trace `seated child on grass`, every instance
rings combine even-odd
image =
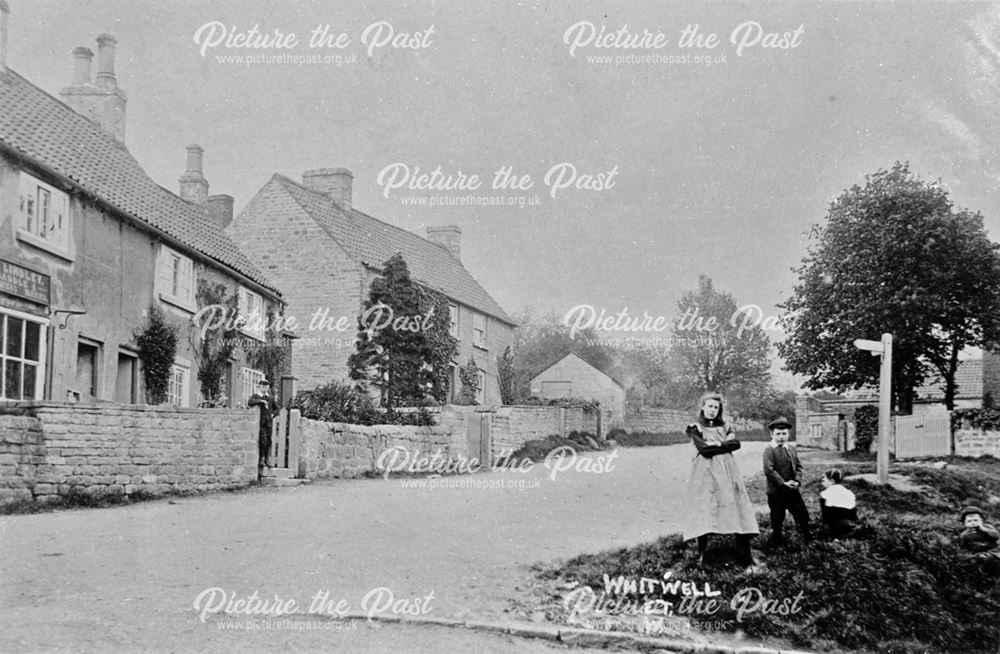
[[[982,510],[975,506],[967,506],[961,512],[960,516],[965,528],[960,535],[960,539],[962,547],[972,553],[983,553],[997,551],[998,542],[1000,542],[1000,533],[993,527],[984,522]]]
[[[995,577],[1000,576],[1000,534],[997,529],[984,522],[982,510],[975,506],[968,506],[962,509],[960,516],[965,528],[960,534],[960,542],[963,548],[980,559],[985,559],[987,572]]]
[[[854,530],[858,519],[856,505],[856,499],[854,493],[841,484],[843,475],[839,469],[832,469],[825,472],[821,482],[824,489],[820,494],[822,524],[824,532],[834,538],[849,536]]]

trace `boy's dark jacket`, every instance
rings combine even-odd
[[[984,524],[979,529],[968,528],[962,531],[960,535],[961,545],[967,550],[975,553],[988,551],[997,547],[1000,540],[1000,533],[990,525]]]
[[[782,488],[786,488],[784,482],[798,479],[801,474],[802,466],[795,449],[786,445],[785,450],[788,461],[784,463],[778,460],[776,448],[769,445],[764,451],[763,458],[763,464],[765,475],[767,479],[767,494],[772,494]]]

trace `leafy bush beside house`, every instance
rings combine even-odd
[[[149,305],[147,323],[142,331],[135,334],[142,366],[143,377],[148,403],[156,405],[167,402],[169,385],[176,353],[179,331],[177,327],[168,323],[163,311],[157,305]]]

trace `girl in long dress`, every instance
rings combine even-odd
[[[709,534],[737,534],[740,562],[746,566],[754,566],[750,543],[752,537],[759,533],[756,517],[733,452],[741,447],[731,426],[725,422],[723,415],[723,399],[718,393],[707,393],[701,397],[697,422],[688,426],[687,433],[697,451],[693,461],[688,487],[689,518],[684,533],[684,540],[697,539],[700,563],[704,563]]]

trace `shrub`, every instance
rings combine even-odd
[[[878,407],[873,405],[865,405],[856,409],[854,414],[855,428],[855,450],[861,452],[868,452],[878,433]]]
[[[623,429],[617,427],[610,430],[607,435],[608,440],[615,440],[616,442],[620,442],[619,438],[620,439],[628,436],[627,432]]]
[[[549,453],[560,447],[570,447],[577,452],[596,451],[587,439],[592,439],[599,446],[595,449],[603,449],[601,443],[591,433],[573,431],[566,437],[551,435],[543,440],[530,440],[526,442],[509,456],[507,460],[516,463],[526,459],[535,462],[539,462],[545,459]]]
[[[471,356],[467,363],[459,369],[460,385],[461,383],[459,403],[463,405],[478,405],[477,399],[479,391],[479,379],[478,375],[479,371],[478,365]]]
[[[501,397],[501,404],[508,405],[514,404],[515,400],[514,386],[515,382],[515,358],[509,345],[502,354],[497,356],[498,384]]]
[[[335,381],[310,391],[301,391],[288,404],[288,408],[299,409],[305,418],[328,422],[338,422],[362,425],[396,425],[431,426],[435,424],[433,416],[424,405],[413,411],[386,411],[378,409],[369,395],[357,387],[344,383]]]
[[[376,411],[372,400],[368,395],[351,385],[335,381],[308,391],[300,391],[289,403],[289,408],[299,409],[304,417],[314,420],[360,424],[369,424]]]
[[[178,328],[167,323],[163,312],[157,305],[151,305],[148,310],[148,320],[144,329],[136,335],[142,367],[147,399],[151,404],[163,404],[167,399],[168,395],[169,381],[172,374],[178,338]]]
[[[974,429],[993,430],[1000,430],[1000,409],[985,406],[981,408],[960,409],[952,412],[952,431],[962,428],[966,422]]]

